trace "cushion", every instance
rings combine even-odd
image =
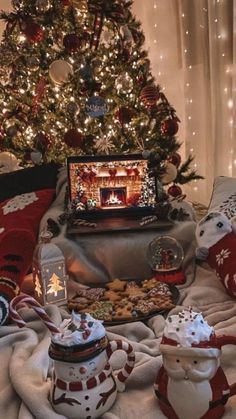
[[[55,193],[55,189],[45,189],[47,190],[34,191],[16,196],[0,203],[0,325],[6,321],[8,314],[8,306],[9,302],[19,291],[24,277],[31,265],[33,253],[37,240],[39,224],[43,215],[50,205],[54,198]]]
[[[236,215],[236,178],[228,177],[224,176],[220,176],[215,178],[211,199],[209,207],[208,212],[214,211],[218,211],[222,212],[230,219]]]
[[[49,189],[53,189],[56,187],[57,179],[57,174],[59,165],[54,163],[50,163],[48,164],[44,164],[8,173],[0,174],[0,202],[9,198],[16,197],[14,196],[18,195],[34,191]]]

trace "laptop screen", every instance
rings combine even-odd
[[[152,208],[155,203],[155,183],[153,179],[148,176],[147,160],[137,153],[130,155],[89,156],[72,156],[67,159],[68,178],[70,205],[72,210],[82,213],[95,212],[100,213],[110,211],[117,213],[122,212],[125,210],[131,211],[144,208]]]

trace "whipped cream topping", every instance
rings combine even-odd
[[[70,319],[65,319],[61,324],[59,328],[61,333],[57,333],[52,336],[52,342],[65,346],[69,346],[86,344],[93,341],[100,339],[105,336],[106,332],[101,320],[94,319],[90,314],[78,314],[73,311]]]
[[[164,336],[177,342],[178,346],[185,347],[190,347],[194,344],[198,344],[203,341],[209,341],[210,337],[214,332],[213,327],[210,327],[207,322],[203,319],[202,314],[192,311],[192,309],[187,310],[182,310],[179,314],[170,316],[167,318],[166,323],[164,330]]]

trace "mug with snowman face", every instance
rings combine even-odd
[[[60,333],[54,334],[49,349],[49,355],[54,361],[54,370],[50,395],[52,405],[55,411],[71,419],[89,419],[98,418],[112,406],[117,396],[117,391],[123,391],[125,387],[125,381],[129,376],[133,368],[135,360],[133,349],[131,345],[124,341],[120,340],[109,342],[101,321],[95,319],[88,314],[78,314],[72,313],[72,319],[65,320],[60,327]],[[125,351],[127,355],[126,363],[123,369],[115,376],[109,363],[109,357],[118,349]]]
[[[170,316],[166,321],[163,337],[160,345],[160,349],[163,359],[163,364],[158,373],[156,379],[154,386],[155,393],[158,399],[161,410],[169,419],[217,419],[221,418],[224,412],[224,407],[229,397],[236,394],[236,383],[230,386],[220,364],[221,346],[228,344],[236,344],[236,338],[229,336],[216,336],[213,328],[209,326],[200,313],[196,313],[191,309],[181,311],[178,315]]]
[[[93,419],[97,418],[110,409],[116,398],[117,392],[125,390],[125,382],[131,373],[133,369],[135,361],[135,357],[132,346],[129,343],[122,340],[116,340],[109,342],[102,321],[95,319],[88,314],[77,314],[72,311],[72,317],[63,321],[59,328],[55,325],[40,304],[33,298],[25,294],[21,294],[13,299],[10,304],[9,310],[11,318],[20,327],[25,327],[26,323],[19,314],[16,309],[18,305],[23,303],[31,307],[38,315],[52,334],[51,343],[49,349],[49,356],[53,359],[54,365],[50,396],[52,406],[57,413],[65,416],[69,419]],[[113,372],[109,360],[111,356],[117,350],[123,350],[127,356],[126,363],[116,376]]]

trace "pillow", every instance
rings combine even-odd
[[[31,265],[33,253],[37,240],[38,230],[41,219],[53,200],[55,193],[55,189],[47,189],[18,195],[0,203],[0,324],[4,323],[8,316],[8,308],[10,300],[19,293],[22,282],[24,277]]]
[[[34,191],[49,189],[53,189],[56,187],[57,179],[57,173],[60,165],[53,163],[48,164],[43,164],[39,166],[36,166],[19,170],[13,172],[1,174],[0,177],[0,202],[9,198],[15,197],[17,195]]]
[[[218,212],[222,212],[230,219],[236,215],[236,178],[228,177],[224,176],[220,176],[215,178],[213,188],[211,199],[209,207],[208,212],[216,211]]]

